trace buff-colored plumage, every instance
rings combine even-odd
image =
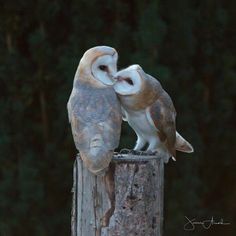
[[[122,111],[124,118],[136,132],[138,139],[134,150],[140,150],[148,143],[147,151],[163,150],[169,153],[175,160],[176,150],[187,152],[192,152],[193,150],[192,146],[176,131],[176,126],[175,122],[176,118],[176,112],[172,101],[170,97],[162,87],[159,81],[144,72],[141,67],[137,65],[134,65],[120,71],[116,75],[116,79],[117,81],[114,87],[120,99],[122,107]]]
[[[119,143],[121,124],[121,108],[113,87],[103,83],[96,76],[92,70],[92,66],[98,58],[107,55],[114,59],[116,64],[117,56],[115,49],[109,47],[99,46],[88,50],[83,56],[77,69],[74,80],[73,89],[67,105],[69,118],[71,124],[73,137],[75,144],[86,167],[95,174],[102,174],[109,165],[115,148],[118,147]],[[112,74],[116,71],[111,71],[110,65],[107,65],[107,75],[112,81]],[[116,66],[112,69],[116,70]],[[105,61],[103,64],[108,62]]]

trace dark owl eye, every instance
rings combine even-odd
[[[101,65],[100,64],[99,69],[103,71],[107,71],[107,66],[105,65]]]
[[[129,85],[133,85],[133,81],[129,78],[125,78],[125,80]]]

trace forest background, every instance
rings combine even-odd
[[[72,88],[73,78],[80,59],[86,50],[97,45],[108,45],[114,47],[119,53],[119,70],[131,64],[140,64],[146,72],[157,78],[173,99],[177,112],[177,128],[184,137],[193,144],[195,150],[194,154],[177,153],[177,162],[170,161],[165,167],[165,218],[164,230],[166,236],[179,235],[211,235],[218,236],[236,235],[235,227],[236,217],[236,164],[235,160],[236,146],[235,112],[236,108],[236,27],[236,1],[204,0],[189,0],[174,1],[168,0],[150,1],[118,0],[114,1],[96,0],[85,1],[45,0],[11,0],[1,2],[0,13],[0,153],[0,236],[28,235],[41,236],[70,235],[70,225],[72,170],[76,153],[67,116],[66,104]],[[192,232],[184,231],[183,227],[186,222],[185,216],[199,220],[209,219],[213,216],[217,222],[222,218],[232,225],[224,226],[214,225],[208,231],[199,226]],[[135,142],[135,134],[127,124],[123,124],[123,128],[120,147],[132,148]]]

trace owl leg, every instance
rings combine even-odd
[[[151,138],[149,141],[149,145],[147,149],[147,151],[153,151],[157,150],[158,146],[158,142],[157,138]]]
[[[136,144],[134,148],[135,151],[139,151],[140,150],[145,146],[146,142],[140,135],[137,135],[138,138],[137,139]]]

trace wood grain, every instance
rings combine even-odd
[[[74,167],[73,202],[72,205],[72,236],[145,236],[162,236],[163,218],[164,172],[164,156],[137,156],[129,154],[127,155],[115,155],[107,173],[103,176],[96,176],[83,167],[83,163],[78,154]]]

